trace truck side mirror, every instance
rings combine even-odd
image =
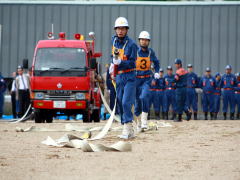
[[[90,67],[91,69],[95,69],[97,67],[97,63],[96,58],[92,58],[90,61]]]
[[[28,59],[23,59],[23,69],[28,69]]]

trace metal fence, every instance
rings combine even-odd
[[[214,72],[219,71],[223,73],[226,64],[231,64],[235,72],[240,70],[240,3],[212,3],[156,3],[119,2],[113,3],[94,3],[88,2],[82,3],[80,2],[76,3],[52,2],[47,4],[43,2],[6,2],[0,2],[0,70],[4,76],[9,76],[22,61],[25,58],[32,60],[34,48],[38,40],[42,39],[46,39],[47,33],[52,30],[52,23],[54,28],[55,33],[63,31],[67,33],[67,36],[73,38],[74,33],[78,32],[82,34],[87,35],[89,31],[94,31],[97,37],[96,44],[96,50],[103,52],[102,62],[105,63],[109,62],[110,48],[110,38],[114,34],[113,27],[114,22],[117,17],[123,16],[128,18],[130,26],[129,36],[137,41],[137,36],[142,30],[146,30],[150,32],[152,37],[151,46],[155,51],[160,61],[162,67],[173,64],[173,61],[176,57],[184,59],[185,66],[188,62],[193,64],[197,73],[201,75],[206,67],[210,66]]]

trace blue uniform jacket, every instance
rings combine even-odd
[[[236,79],[235,75],[231,74],[225,74],[222,76],[221,83],[221,88],[233,88],[233,90],[235,86],[236,88]]]
[[[208,93],[215,93],[216,87],[216,81],[214,77],[210,76],[209,77],[207,76],[203,76],[201,79],[199,85],[200,83],[200,86],[203,90],[203,92]]]
[[[169,76],[168,74],[164,76],[166,88],[176,88],[175,78],[174,77],[175,75],[174,74],[170,75]]]
[[[127,40],[128,42],[124,50],[124,55],[128,56],[127,57],[127,60],[121,61],[121,62],[118,67],[118,70],[122,70],[133,69],[135,68],[135,63],[137,55],[137,46],[135,42],[127,36],[125,36],[123,40],[120,40],[116,35],[112,37],[112,40],[111,44],[115,47],[119,49],[122,49]],[[116,39],[115,44],[113,44],[115,37]],[[111,57],[113,57],[112,54]]]
[[[221,94],[221,78],[220,80],[216,80],[216,88],[215,93]]]
[[[152,86],[154,85],[150,85],[150,89],[159,89],[164,90],[166,86],[165,85],[165,80],[162,76],[162,78],[156,79],[153,80],[156,82],[156,85]]]
[[[143,51],[139,46],[138,51],[139,58],[140,57],[147,57],[149,56],[149,52],[150,54],[151,52],[150,57],[151,62],[155,63],[154,64],[154,66],[155,72],[159,72],[159,61],[156,56],[154,51],[150,48],[149,47],[147,51]],[[148,71],[136,71],[136,75],[139,76],[148,75],[152,75],[152,71],[150,70],[146,70]]]
[[[193,72],[189,73],[188,72],[187,83],[187,87],[190,88],[197,88],[197,87],[199,83],[199,79],[197,75]]]

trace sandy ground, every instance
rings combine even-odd
[[[195,121],[176,123],[169,121],[174,127],[160,128],[158,131],[139,134],[135,139],[131,140],[133,150],[130,152],[102,152],[86,153],[78,149],[68,148],[59,148],[49,147],[40,143],[48,136],[55,138],[59,138],[66,133],[62,132],[14,132],[17,126],[25,128],[36,124],[31,122],[16,124],[4,123],[0,122],[0,179],[6,180],[11,179],[17,180],[18,179],[83,179],[99,179],[103,180],[110,179],[127,179],[164,179],[214,179],[235,180],[240,179],[240,121],[200,121]],[[38,127],[57,128],[64,128],[65,124],[70,122],[84,126],[79,122],[71,122],[57,121],[52,124],[37,124]],[[107,135],[106,139],[94,142],[97,143],[111,144],[119,140],[114,132]],[[86,124],[89,126],[98,126],[102,124]],[[81,133],[74,132],[75,136]]]

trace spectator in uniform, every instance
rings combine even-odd
[[[160,77],[154,78],[152,82],[151,83],[149,91],[150,91],[150,100],[149,107],[150,105],[150,108],[153,103],[155,114],[155,118],[156,120],[160,120],[160,112],[164,112],[163,106],[164,106],[163,102],[164,98],[165,85],[165,81],[163,76],[164,74],[164,70],[161,68],[160,67],[159,73]]]
[[[217,118],[220,108],[221,92],[221,77],[220,73],[216,73],[215,77],[216,83],[216,89],[214,95],[214,109],[215,115],[214,119],[218,119]]]
[[[191,107],[194,114],[194,119],[197,120],[198,103],[198,95],[196,91],[197,86],[199,82],[199,79],[196,73],[193,72],[193,68],[192,64],[188,64],[187,66],[188,70],[187,83],[187,95],[186,99],[187,103],[186,104],[188,109],[191,109]]]
[[[235,106],[235,96],[234,89],[236,86],[236,79],[235,75],[230,72],[232,72],[232,68],[231,65],[227,65],[225,68],[225,73],[222,77],[221,86],[222,89],[223,87],[223,110],[224,120],[228,119],[227,118],[228,105],[230,105],[230,119],[233,120],[234,120]]]
[[[177,108],[178,118],[173,121],[176,122],[182,122],[182,117],[183,111],[185,112],[187,116],[187,118],[188,122],[191,118],[192,113],[190,111],[187,107],[186,104],[187,86],[187,79],[188,73],[182,66],[182,60],[177,58],[176,60],[175,58],[175,63],[176,71],[175,75],[176,91],[176,100]]]
[[[208,120],[208,112],[210,112],[211,120],[215,119],[214,118],[214,95],[216,87],[216,82],[214,76],[213,78],[211,74],[211,70],[208,66],[206,69],[205,76],[202,77],[200,81],[200,86],[203,90],[202,99],[203,113],[204,111],[205,120]]]
[[[167,76],[166,74],[164,78],[165,80],[165,84],[166,86],[164,100],[164,107],[165,119],[168,120],[168,116],[170,104],[172,107],[172,115],[171,120],[174,120],[176,116],[176,91],[176,85],[174,77],[173,70],[171,66],[168,66],[167,69]]]

